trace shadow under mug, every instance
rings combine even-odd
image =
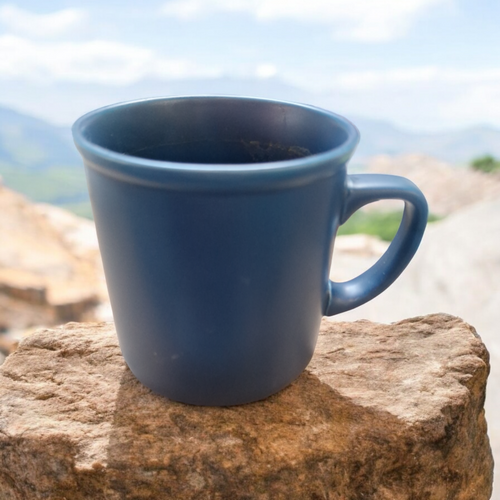
[[[308,364],[315,349],[321,318],[355,308],[381,293],[400,275],[418,249],[427,221],[427,202],[419,189],[406,178],[379,174],[347,175],[346,166],[359,140],[357,128],[336,114],[310,106],[272,100],[238,97],[200,96],[146,99],[109,106],[82,116],[73,127],[74,141],[83,158],[116,329],[125,361],[138,379],[154,391],[176,401],[193,404],[221,406],[247,403],[265,398],[290,384]],[[406,203],[400,228],[388,250],[374,266],[356,278],[341,284],[328,280],[336,230],[360,207],[381,199],[400,199]]]

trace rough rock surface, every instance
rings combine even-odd
[[[0,246],[0,330],[23,329],[30,326],[60,324],[68,321],[94,318],[93,312],[105,293],[104,277],[102,272],[94,226],[92,222],[75,216],[61,209],[44,205],[39,206],[31,203],[22,196],[4,187],[0,184],[0,234],[7,235]]]
[[[418,252],[403,274],[388,290],[365,305],[333,318],[342,321],[352,321],[363,318],[378,322],[394,322],[413,315],[420,315],[444,311],[463,318],[476,327],[489,351],[491,360],[491,369],[485,406],[487,419],[489,423],[489,435],[496,463],[495,486],[492,500],[500,500],[500,337],[499,333],[500,315],[500,197],[495,200],[480,203],[467,207],[428,227]],[[358,275],[372,263],[351,255],[349,260],[340,252],[334,259],[331,276],[338,280],[339,271],[350,272],[350,277]]]
[[[15,341],[4,335],[0,334],[0,365],[1,365],[7,356],[12,353],[16,349],[18,344]]]
[[[152,393],[138,382],[125,365],[118,347],[112,323],[71,324],[52,330],[41,330],[26,338],[0,369],[0,496],[1,500],[160,499],[288,499],[347,499],[487,500],[491,494],[492,462],[483,409],[486,380],[489,368],[487,351],[472,327],[452,316],[434,315],[406,320],[391,326],[367,322],[339,323],[323,321],[315,355],[308,369],[289,387],[264,401],[238,407],[220,408],[196,407],[175,403]]]

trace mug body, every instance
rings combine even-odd
[[[112,106],[85,115],[74,126],[74,139],[83,157],[111,303],[121,350],[133,374],[150,389],[173,400],[192,404],[221,406],[246,403],[262,399],[282,389],[300,374],[312,357],[327,299],[328,279],[333,243],[345,201],[347,163],[359,138],[356,130],[347,120],[312,107],[261,99],[222,97],[186,97],[143,100]]]

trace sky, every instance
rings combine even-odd
[[[88,0],[84,2],[61,0],[26,0],[21,2],[0,3],[0,104],[38,116],[57,124],[69,124],[83,113],[100,106],[123,100],[170,93],[209,93],[220,84],[227,93],[252,93],[252,88],[271,89],[273,98],[296,96],[298,100],[319,103],[341,114],[389,121],[405,129],[434,131],[464,128],[473,125],[500,126],[500,1],[493,0],[149,0],[141,5],[136,1]]]

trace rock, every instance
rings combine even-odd
[[[100,263],[99,249],[95,225],[93,221],[80,217],[62,208],[48,204],[40,203],[36,203],[33,207],[37,213],[41,215],[49,225],[53,227],[59,234],[67,247],[71,250],[73,254],[81,258],[98,259],[98,263]]]
[[[387,174],[399,175],[409,178],[422,190],[429,204],[430,212],[435,215],[442,216],[448,215],[478,202],[490,200],[500,197],[500,175],[482,173],[466,168],[458,167],[425,155],[417,154],[412,154],[395,157],[380,156],[373,158],[369,165],[369,171]],[[386,202],[378,202],[373,208],[396,209],[403,204],[399,202]]]
[[[352,256],[369,257],[378,257],[386,251],[389,245],[387,242],[383,241],[377,237],[363,234],[353,234],[351,235],[338,236],[335,241],[335,251],[343,254],[347,254]]]
[[[387,249],[389,244],[376,237],[362,234],[353,234],[355,235],[336,236],[330,276],[332,280],[340,282],[351,279],[359,275],[374,264]]]
[[[59,324],[72,320],[91,319],[97,305],[105,299],[105,288],[93,223],[79,218],[60,209],[34,205],[20,195],[0,185],[0,234],[7,235],[0,246],[0,330],[22,329],[34,325],[48,325]],[[86,232],[86,247],[77,236]],[[94,240],[88,237],[94,230]],[[56,211],[59,216],[49,215]],[[89,249],[94,244],[94,250]]]
[[[13,352],[17,347],[17,342],[12,339],[8,336],[4,334],[0,334],[0,365],[2,364],[6,357]]]
[[[230,408],[212,408],[181,405],[156,395],[139,383],[126,366],[118,348],[112,323],[72,324],[56,329],[38,331],[23,341],[0,369],[0,497],[4,500],[49,499],[53,500],[184,499],[373,499],[486,500],[490,498],[493,467],[483,410],[486,380],[489,368],[487,351],[473,328],[453,316],[435,315],[406,320],[391,326],[367,322],[341,323],[323,321],[315,355],[308,369],[285,390],[261,402]]]
[[[496,464],[500,464],[500,337],[499,333],[500,313],[500,197],[495,200],[475,204],[453,214],[444,219],[429,226],[417,254],[403,274],[388,290],[365,305],[333,318],[338,321],[352,321],[363,318],[378,322],[394,322],[407,317],[444,311],[461,317],[476,327],[491,355],[491,366],[486,403],[486,415],[489,425],[489,434]],[[352,272],[351,277],[366,269],[371,262],[351,256],[349,267],[344,268],[344,272]],[[336,278],[346,261],[335,262],[332,268],[332,277]],[[500,500],[500,481],[492,498]],[[496,477],[500,477],[500,467],[496,467]],[[357,270],[353,261],[358,262]]]

